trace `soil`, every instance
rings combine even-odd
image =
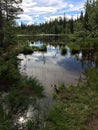
[[[89,123],[88,125],[90,129],[91,130],[98,130],[98,117],[94,117]]]

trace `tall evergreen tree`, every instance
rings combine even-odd
[[[2,5],[1,0],[0,1],[0,46],[4,45],[3,44],[3,38],[4,40],[3,31],[3,22],[2,9]]]
[[[83,11],[81,11],[80,18],[80,19],[82,22],[84,18],[83,15]]]
[[[23,1],[21,0],[0,0],[0,46],[3,46],[4,44],[4,40],[6,36],[6,34],[4,30],[6,30],[5,27],[7,27],[7,23],[8,25],[8,26],[12,24],[14,22],[12,22],[16,17],[17,19],[17,15],[23,10],[19,7],[19,4]]]
[[[64,34],[66,31],[66,21],[65,12],[64,14],[64,18],[63,22]]]
[[[74,33],[74,24],[73,17],[72,17],[69,22],[70,24],[70,32],[73,33]]]

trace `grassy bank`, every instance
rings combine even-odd
[[[37,79],[33,78],[29,78],[21,75],[18,68],[19,62],[16,56],[21,51],[16,47],[11,46],[5,50],[1,49],[0,51],[1,55],[0,60],[0,118],[0,130],[5,130],[20,129],[20,128],[22,124],[19,124],[19,118],[21,117],[25,117],[26,115],[26,113],[29,107],[29,105],[33,105],[34,109],[36,106],[36,100],[37,100],[43,97],[43,87],[39,81]],[[24,128],[24,126],[21,127]],[[36,125],[36,120],[35,123]]]
[[[91,68],[86,71],[86,80],[82,83],[80,83],[76,86],[71,86],[67,87],[63,85],[62,84],[59,88],[59,93],[56,93],[56,96],[57,102],[54,107],[52,111],[50,113],[47,119],[45,127],[43,130],[97,130],[98,128],[98,69],[93,68]]]

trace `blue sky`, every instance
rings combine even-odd
[[[82,9],[83,12],[84,8],[84,5],[86,1],[87,0],[76,1],[78,0],[23,0],[23,3],[22,1],[21,7],[24,11],[23,13],[18,16],[20,16],[20,20],[17,20],[17,21],[19,24],[22,20],[22,22],[30,25],[31,24],[36,24],[43,23],[50,20],[51,19],[55,19],[55,18],[60,16],[63,17],[65,12],[65,16],[68,18],[71,18],[73,15],[73,18],[76,18],[80,13]]]

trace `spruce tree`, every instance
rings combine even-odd
[[[3,43],[7,40],[4,41],[4,39],[8,39],[6,37],[6,33],[7,29],[4,27],[7,27],[7,25],[11,27],[11,26],[13,23],[14,19],[16,19],[18,15],[18,14],[22,12],[22,10],[19,6],[19,4],[23,1],[21,0],[0,0],[0,46],[5,46],[3,45],[7,43]]]

